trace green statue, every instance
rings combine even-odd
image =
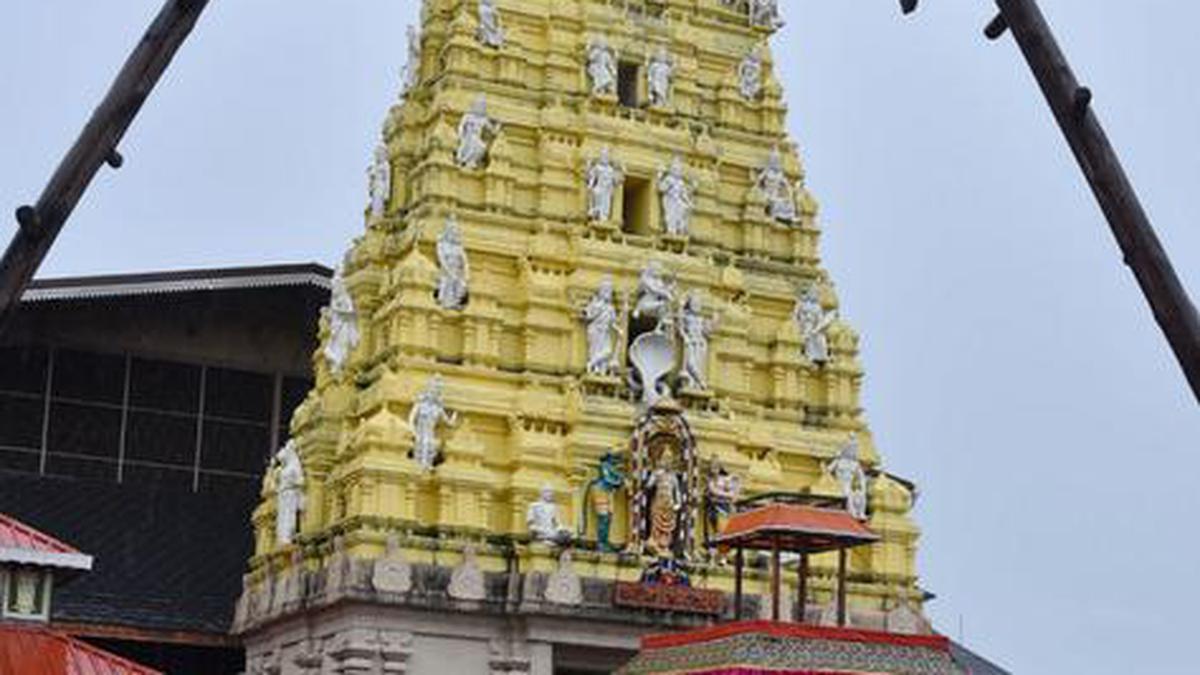
[[[599,474],[588,484],[583,502],[585,510],[584,517],[581,521],[581,528],[586,526],[588,519],[586,509],[590,506],[596,513],[598,547],[601,551],[610,552],[614,550],[610,541],[610,534],[613,515],[613,494],[624,487],[626,478],[623,470],[621,456],[609,451],[602,456],[597,470]]]

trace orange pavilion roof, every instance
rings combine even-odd
[[[39,627],[10,624],[0,624],[0,673],[10,673],[24,675],[163,675],[160,671],[148,668],[114,655],[69,636]]]
[[[737,547],[755,549],[771,549],[778,540],[781,550],[814,553],[869,544],[878,541],[879,537],[864,524],[843,510],[788,503],[775,503],[732,515],[716,541],[722,547]]]

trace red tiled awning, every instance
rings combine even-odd
[[[66,635],[54,632],[44,628],[9,624],[0,626],[0,673],[27,675],[164,675],[159,671],[145,667],[109,653]]]
[[[776,503],[732,515],[715,542],[720,546],[767,550],[772,548],[778,540],[781,550],[814,553],[869,544],[878,541],[879,537],[864,524],[845,511],[794,504]]]
[[[90,570],[92,565],[92,557],[56,539],[6,515],[0,513],[0,563],[24,564],[84,571]]]

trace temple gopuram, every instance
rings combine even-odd
[[[818,204],[807,190],[796,141],[786,134],[786,109],[769,42],[784,20],[779,2],[756,0],[424,0],[420,28],[411,28],[401,98],[388,114],[370,167],[364,233],[349,246],[321,322],[313,388],[290,421],[291,438],[272,461],[253,520],[255,542],[233,628],[247,646],[247,673],[539,673],[697,672],[768,665],[695,660],[722,640],[721,658],[763,653],[755,641],[794,640],[777,672],[956,672],[944,638],[931,634],[915,564],[914,485],[889,473],[860,405],[859,337],[840,312],[836,285],[820,262]],[[802,516],[767,528],[759,516],[782,504]],[[728,528],[737,519],[750,523],[744,540]]]

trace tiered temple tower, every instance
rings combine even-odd
[[[279,454],[254,517],[256,544],[235,626],[247,638],[250,672],[544,672],[630,653],[642,631],[707,622],[730,610],[683,590],[668,597],[618,597],[617,584],[688,577],[692,591],[730,591],[733,580],[723,554],[704,545],[736,498],[781,491],[843,497],[882,539],[850,558],[850,620],[858,627],[912,631],[924,629],[914,563],[918,531],[910,519],[913,486],[887,474],[861,411],[857,333],[839,316],[835,286],[818,258],[819,224],[795,145],[785,132],[785,109],[768,42],[780,23],[773,2],[737,0],[425,0],[420,33],[413,32],[403,96],[387,117],[371,180],[365,232],[347,252],[315,358],[316,385],[292,421],[293,442]],[[812,564],[804,617],[820,622],[835,595],[835,560],[818,556]],[[763,592],[765,571],[747,592]]]

